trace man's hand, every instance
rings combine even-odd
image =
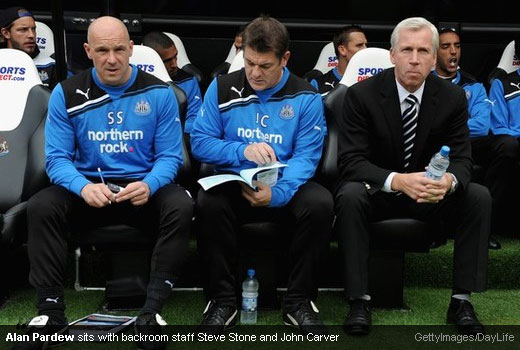
[[[94,184],[90,183],[82,188],[80,195],[88,205],[93,207],[100,208],[104,207],[112,203],[115,199],[115,195],[109,190],[107,186],[101,183]]]
[[[423,172],[418,172],[416,173],[409,173],[403,174],[399,173],[394,176],[391,186],[392,190],[403,192],[418,203],[437,203],[443,199],[451,187],[452,176],[446,173],[440,180],[433,180],[425,177]]]
[[[260,143],[254,143],[247,146],[244,151],[244,156],[250,161],[254,162],[258,165],[264,165],[276,162],[276,156],[274,151],[271,146],[264,142]]]
[[[240,183],[242,187],[242,194],[245,199],[249,202],[252,207],[259,207],[266,206],[270,204],[272,194],[271,187],[261,182],[257,181],[253,181],[253,184],[257,186],[257,191],[253,190],[253,189],[244,183]]]
[[[130,183],[122,190],[115,196],[115,201],[118,203],[128,200],[130,200],[131,204],[135,206],[139,206],[143,205],[147,203],[150,195],[150,191],[149,187],[146,183],[141,181],[140,181]]]

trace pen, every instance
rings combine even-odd
[[[101,180],[104,185],[106,186],[106,184],[103,177],[102,172],[99,166],[97,169]],[[109,204],[111,204],[111,202],[109,199]]]
[[[106,184],[104,180],[102,172],[99,166],[97,169],[101,180],[103,184],[107,185]]]

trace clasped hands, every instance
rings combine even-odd
[[[392,180],[391,186],[392,190],[404,193],[418,203],[437,203],[444,199],[444,198],[451,188],[452,176],[446,172],[440,180],[435,180],[425,177],[425,172],[417,172],[415,173],[397,173]]]

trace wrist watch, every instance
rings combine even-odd
[[[448,173],[451,175],[452,179],[451,187],[448,194],[450,194],[454,193],[457,188],[458,184],[458,180],[457,179],[453,173]]]

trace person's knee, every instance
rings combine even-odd
[[[52,187],[48,187],[40,191],[34,195],[28,200],[27,205],[27,216],[29,219],[39,217],[49,217],[56,214],[59,210],[57,209],[66,205],[61,196],[60,195],[60,189],[53,186]]]
[[[481,185],[476,183],[469,183],[466,194],[466,203],[471,204],[474,208],[478,208],[479,211],[483,213],[491,212],[492,202],[492,198],[489,191],[487,187]]]
[[[179,186],[171,191],[168,195],[162,197],[164,201],[163,203],[164,207],[171,212],[176,212],[182,218],[186,218],[191,221],[193,215],[194,207],[193,209],[194,204],[193,200],[188,192]]]
[[[337,192],[335,197],[335,201],[336,211],[340,211],[340,209],[348,210],[349,208],[353,208],[359,205],[368,199],[368,194],[364,184],[357,182],[347,182],[340,187]]]
[[[497,157],[513,159],[514,160],[518,159],[519,155],[519,146],[518,139],[512,136],[508,135],[497,135],[497,153],[498,151]]]
[[[216,195],[210,191],[205,191],[201,189],[198,194],[196,201],[197,214],[203,213],[205,215],[212,215],[210,216],[218,215],[222,212],[227,202],[226,196]]]
[[[304,196],[298,197],[301,202],[301,206],[309,211],[312,216],[319,217],[326,219],[333,216],[333,198],[331,193],[324,187],[315,183],[307,183],[306,189],[308,190]]]

